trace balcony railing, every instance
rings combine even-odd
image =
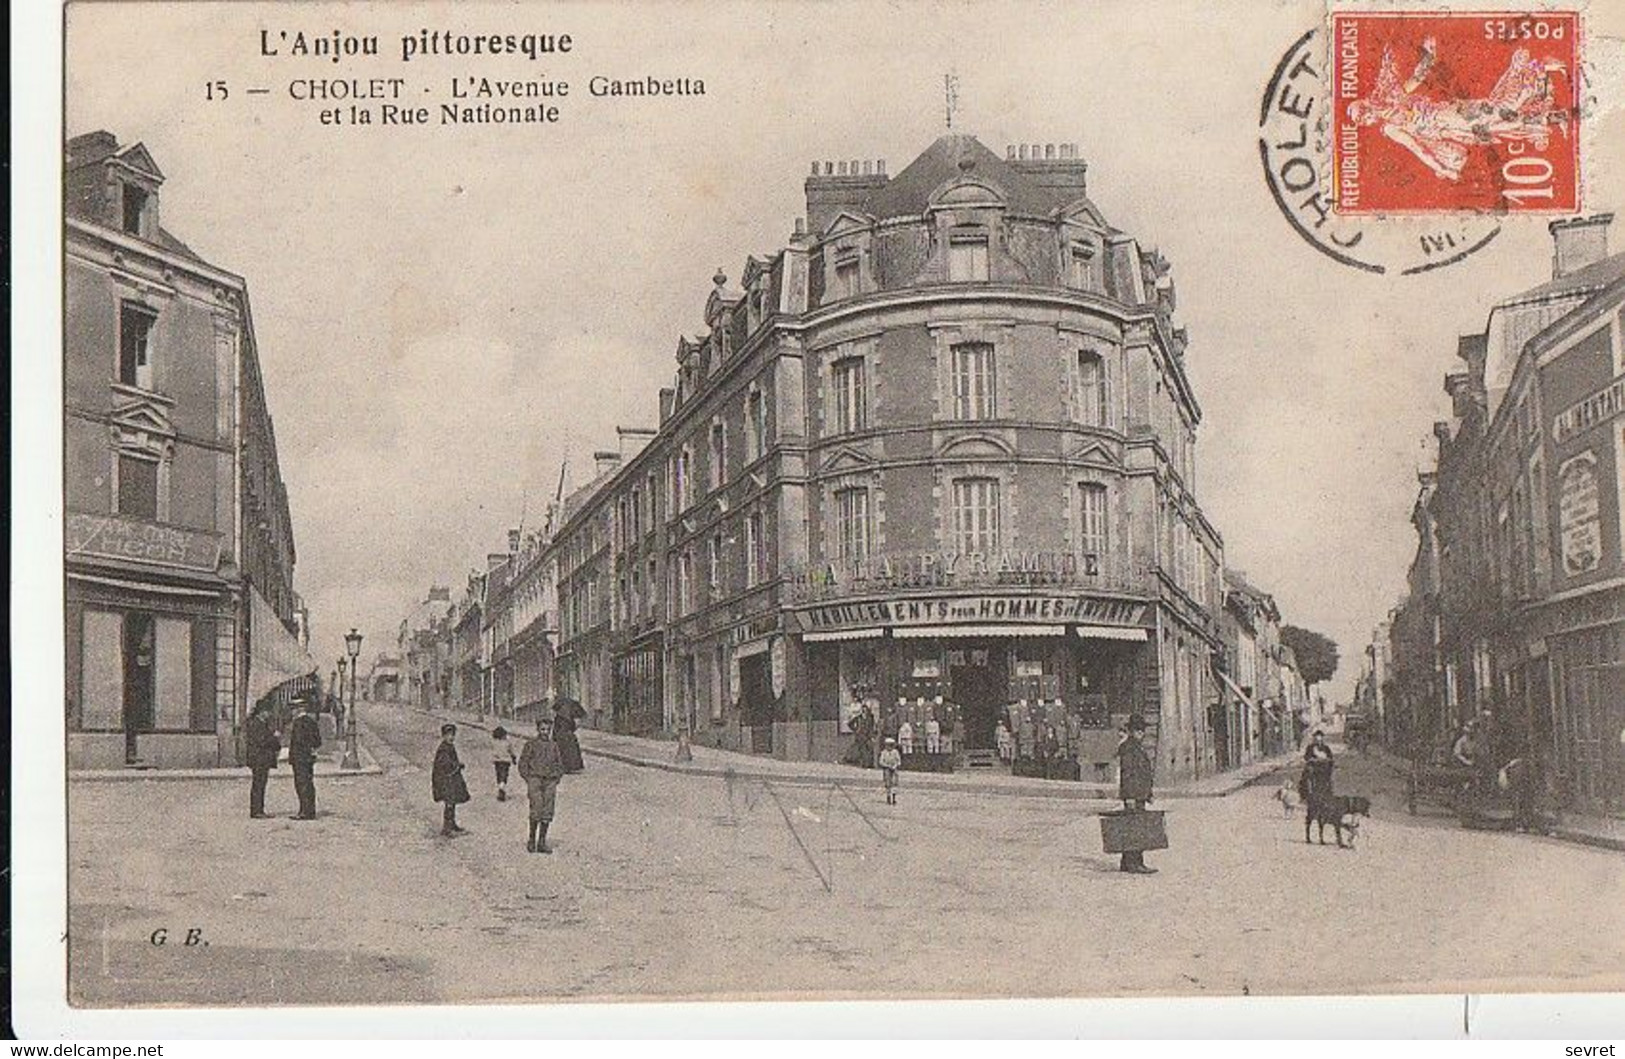
[[[884,553],[857,560],[837,560],[791,571],[785,579],[787,598],[792,602],[816,602],[877,594],[1000,590],[1050,590],[1147,596],[1155,593],[1154,573],[1142,564],[1134,564],[1127,556],[1041,552],[1010,551],[997,553]]]

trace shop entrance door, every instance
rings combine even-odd
[[[155,632],[153,615],[142,612],[133,612],[125,614],[122,639],[124,668],[122,717],[125,739],[125,753],[127,764],[139,760],[138,743],[139,733],[152,731],[154,724],[155,675]]]
[[[739,660],[741,721],[750,731],[750,751],[759,754],[772,754],[773,747],[774,700],[772,694],[769,658],[766,653],[759,653]]]
[[[990,664],[964,664],[950,666],[951,696],[962,709],[964,747],[974,750],[994,749],[996,745],[995,733],[998,718],[1004,707],[1008,684],[1003,667]],[[965,654],[988,658],[989,663],[1003,660],[990,652],[970,652]]]

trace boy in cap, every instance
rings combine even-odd
[[[518,772],[527,785],[529,808],[529,827],[526,847],[528,852],[545,854],[553,852],[546,842],[548,828],[554,816],[556,793],[560,780],[566,771],[561,753],[553,737],[553,720],[548,714],[539,713],[536,719],[537,735],[526,742],[519,759]]]
[[[432,794],[435,801],[443,804],[443,835],[449,837],[465,832],[456,821],[456,806],[471,800],[466,782],[462,775],[463,767],[454,744],[457,729],[455,724],[447,723],[441,727],[441,741],[437,749],[431,776]]]

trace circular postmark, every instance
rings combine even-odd
[[[1259,122],[1259,152],[1269,190],[1282,214],[1308,244],[1340,264],[1372,273],[1410,275],[1429,271],[1459,262],[1492,242],[1501,230],[1501,217],[1491,214],[1453,214],[1436,216],[1339,214],[1334,208],[1331,187],[1331,96],[1327,80],[1329,52],[1327,30],[1318,27],[1303,34],[1279,61],[1263,93]]]

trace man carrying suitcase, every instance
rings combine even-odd
[[[1141,740],[1146,727],[1145,722],[1137,715],[1130,718],[1117,752],[1120,764],[1119,796],[1128,812],[1142,811],[1153,799],[1153,766]],[[1144,850],[1133,850],[1120,853],[1120,872],[1140,874],[1152,874],[1157,870],[1144,864]]]

